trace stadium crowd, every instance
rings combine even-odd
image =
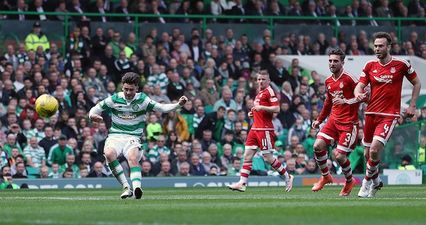
[[[99,101],[120,90],[120,80],[123,73],[133,71],[140,75],[140,89],[156,101],[166,103],[177,101],[182,94],[190,99],[180,111],[166,114],[154,113],[147,115],[146,132],[142,135],[144,154],[141,164],[143,176],[176,176],[239,175],[245,141],[251,122],[246,113],[251,109],[256,91],[255,74],[261,70],[269,71],[274,88],[280,97],[281,111],[276,114],[273,122],[278,139],[275,146],[278,159],[286,165],[290,174],[316,174],[318,170],[313,155],[313,145],[317,131],[309,127],[323,107],[326,89],[323,82],[325,75],[300,67],[296,57],[288,68],[276,55],[324,55],[329,48],[340,47],[349,55],[373,54],[368,34],[363,30],[348,43],[336,37],[327,37],[320,32],[314,41],[308,36],[291,34],[273,42],[270,30],[265,30],[260,41],[250,40],[247,35],[236,37],[232,28],[228,28],[222,33],[214,33],[209,28],[203,32],[194,28],[188,40],[178,27],[160,34],[154,29],[138,43],[134,33],[120,33],[111,28],[107,30],[96,28],[94,36],[90,36],[90,26],[84,22],[75,27],[66,41],[66,55],[61,54],[57,43],[49,41],[39,20],[58,19],[41,15],[34,19],[33,29],[20,43],[8,44],[0,58],[0,144],[0,157],[1,176],[10,174],[14,178],[56,178],[105,177],[110,175],[103,156],[103,148],[110,124],[107,113],[105,122],[97,123],[87,120],[88,111]],[[266,15],[279,12],[283,15],[305,15],[308,8],[318,15],[326,15],[332,7],[328,1],[290,1],[289,8],[284,8],[276,1],[249,1],[242,7],[240,0],[228,1],[211,0],[210,8],[201,1],[169,1],[130,1],[122,0],[115,4],[108,1],[91,1],[105,12],[135,13],[218,14],[233,13],[237,10],[252,15]],[[426,39],[413,32],[408,40],[398,41],[394,33],[393,55],[416,55],[426,59]],[[33,11],[67,11],[87,12],[94,9],[77,0],[70,1],[72,8],[67,5],[68,1],[49,1],[35,0]],[[35,99],[43,93],[48,93],[56,97],[60,104],[58,114],[48,119],[40,118],[34,110]],[[424,5],[419,1],[411,1],[407,7],[396,2],[397,8],[383,6],[390,15],[401,16],[415,16],[424,11]],[[273,174],[271,168],[267,167],[261,155],[255,155],[252,174],[263,175]],[[346,13],[362,16],[362,5],[369,2],[354,0],[352,5],[345,8]],[[8,7],[26,11],[27,3],[19,1],[1,1],[0,8]],[[363,149],[360,144],[351,156],[355,168],[363,165]],[[327,164],[334,173],[342,172],[335,161],[331,158]],[[74,20],[88,21],[97,19],[83,16]],[[424,120],[426,111],[424,107],[418,117]],[[402,6],[409,11],[399,15]],[[97,17],[107,23],[110,18]],[[388,4],[386,0],[372,4]],[[23,19],[19,15],[14,19]]]

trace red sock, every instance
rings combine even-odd
[[[320,169],[323,176],[325,176],[329,174],[329,170],[326,163],[328,158],[327,150],[323,150],[321,151],[315,151],[315,159]]]
[[[350,164],[350,162],[347,158],[346,161],[342,164],[339,165],[342,167],[342,170],[346,179],[346,182],[351,182],[352,180],[352,172]]]

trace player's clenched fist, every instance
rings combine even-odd
[[[103,120],[102,116],[94,114],[92,115],[91,115],[90,119],[95,122],[99,122],[103,121]]]
[[[188,100],[189,99],[185,96],[181,96],[183,97],[180,97],[179,102],[178,102],[180,106],[183,106]]]
[[[312,123],[312,128],[317,129],[318,129],[320,124],[322,123],[316,120]]]
[[[250,111],[249,110],[248,115],[250,118],[253,118],[253,113],[254,112]]]

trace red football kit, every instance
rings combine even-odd
[[[394,127],[395,126],[400,115],[401,95],[402,85],[404,77],[411,81],[417,77],[416,73],[409,63],[405,60],[392,57],[391,61],[384,65],[381,64],[377,59],[367,62],[360,77],[360,82],[366,85],[370,84],[371,88],[370,100],[369,101],[365,113],[366,114],[365,121],[363,142],[365,146],[370,147],[371,143],[374,138],[385,144],[391,135]]]
[[[322,139],[329,145],[337,141],[337,150],[342,153],[349,153],[355,148],[358,132],[358,113],[359,103],[355,98],[353,93],[358,81],[344,70],[341,75],[337,78],[330,76],[325,80],[325,85],[327,90],[327,94],[324,106],[317,120],[322,123],[328,116],[328,120],[318,134],[318,138]],[[333,98],[338,98],[345,99],[345,103],[338,105],[333,103]]]
[[[254,122],[249,133],[247,137],[246,144],[247,148],[256,149],[258,147],[262,150],[269,150],[274,149],[275,137],[274,127],[272,121],[273,117],[273,113],[262,110],[258,111],[252,110]],[[269,86],[261,91],[256,95],[254,103],[264,106],[279,106],[279,101],[275,93],[272,88]]]

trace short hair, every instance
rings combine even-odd
[[[392,39],[389,33],[385,32],[377,32],[373,34],[373,40],[375,40],[379,38],[385,38],[387,41],[387,45],[391,45],[392,43]]]
[[[267,70],[260,70],[257,75],[261,75],[268,76],[269,78],[269,74]]]
[[[131,72],[127,72],[127,74],[126,72],[122,78],[122,83],[125,84],[125,83],[130,84],[135,84],[133,85],[138,86],[140,81],[140,77],[137,73]]]
[[[331,55],[339,55],[342,62],[343,60],[344,62],[345,57],[345,54],[341,48],[332,48],[334,49],[330,49],[328,53],[329,57]]]

